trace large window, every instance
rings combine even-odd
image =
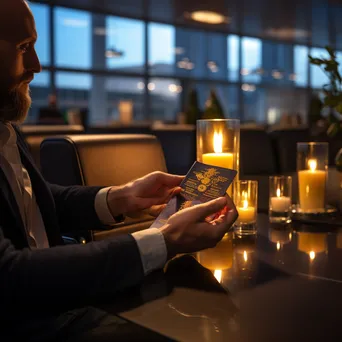
[[[44,70],[42,73],[36,74],[34,80],[30,84],[31,95],[32,99],[32,103],[26,123],[35,123],[38,116],[39,110],[43,107],[47,106],[48,102],[48,98],[50,93],[51,82],[50,73]]]
[[[110,16],[106,18],[106,49],[105,54],[107,62],[107,67],[111,69],[120,69],[129,72],[143,72],[145,64],[145,46],[144,25],[142,21],[135,20]],[[94,33],[100,35],[102,31],[98,30]]]
[[[175,70],[176,55],[180,60],[186,51],[183,47],[176,47],[175,36],[175,28],[172,26],[163,24],[151,23],[148,25],[149,47],[149,69],[151,74],[156,75],[163,75],[174,74]]]
[[[151,114],[149,119],[157,120],[172,121],[176,121],[177,115],[180,111],[180,96],[183,90],[180,84],[177,80],[171,79],[165,79],[151,78],[148,84],[148,90],[151,97]]]
[[[325,84],[329,83],[329,79],[328,78],[324,72],[320,67],[315,65],[311,65],[310,67],[311,75],[311,87],[314,88],[320,88]],[[329,56],[326,50],[322,48],[312,48],[310,52],[310,54],[314,57],[320,58],[321,57],[328,58]]]
[[[228,57],[228,76],[229,80],[237,82],[239,78],[239,57],[240,43],[240,39],[238,36],[234,35],[230,35],[227,37]]]
[[[297,46],[294,46],[294,65],[295,79],[296,86],[307,87],[308,83],[308,57],[309,51],[308,47],[299,45],[295,45]]]
[[[242,40],[242,67],[241,71],[244,82],[261,82],[261,74],[260,72],[262,68],[262,43],[260,39],[245,37]]]
[[[56,44],[55,53],[56,67],[65,67],[86,69],[92,67],[92,59],[91,52],[92,48],[91,29],[92,22],[90,13],[83,11],[60,8],[56,8],[54,15],[55,23],[55,38]]]
[[[56,89],[59,103],[63,111],[76,108],[89,110],[89,123],[94,124],[106,124],[120,119],[119,109],[123,102],[132,103],[133,116],[135,120],[161,120],[173,123],[185,107],[189,88],[193,86],[197,88],[200,105],[203,110],[211,89],[215,90],[227,118],[240,118],[245,121],[276,123],[284,113],[300,113],[304,118],[307,110],[307,98],[310,88],[321,89],[329,80],[318,66],[309,66],[308,54],[318,57],[327,55],[322,46],[329,44],[328,10],[320,0],[311,7],[316,19],[312,23],[312,44],[321,48],[306,46],[308,35],[304,30],[310,24],[302,20],[302,13],[294,22],[297,28],[292,32],[282,29],[264,27],[262,18],[255,13],[255,3],[250,3],[245,9],[243,18],[233,19],[234,27],[248,35],[258,34],[258,38],[201,29],[195,26],[165,24],[170,16],[164,8],[173,8],[172,1],[165,1],[163,6],[157,1],[152,1],[154,5],[150,18],[165,18],[164,23],[120,17],[126,15],[141,18],[142,0],[136,5],[129,0],[107,6],[117,16],[38,3],[30,4],[36,23],[38,38],[36,49],[44,71],[35,78],[31,85],[33,102],[28,122],[34,122],[40,107],[46,106],[50,89]],[[337,12],[332,14],[332,25],[338,25]],[[54,29],[53,40],[50,31],[51,23]],[[342,62],[342,52],[338,52],[338,58]],[[337,31],[336,33],[337,45],[340,49]],[[231,13],[237,9],[232,4]],[[50,57],[50,50],[56,53]],[[156,17],[158,11],[164,12]],[[274,11],[272,6],[267,11]]]
[[[38,39],[36,43],[36,50],[39,58],[42,65],[50,65],[50,28],[49,13],[49,9],[47,5],[37,4],[31,4],[30,7],[35,18],[36,25],[36,29],[38,34]]]

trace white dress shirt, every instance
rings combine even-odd
[[[26,231],[27,237],[31,248],[48,248],[49,245],[44,224],[32,187],[29,175],[22,163],[17,145],[17,137],[16,133],[11,125],[0,123],[0,165],[10,185],[15,196]],[[139,249],[145,275],[156,269],[164,267],[167,257],[167,251],[163,235],[158,229],[153,228],[133,233],[132,235],[136,241]],[[95,198],[95,209],[100,221],[104,224],[111,224],[115,222],[110,212],[107,201],[107,194],[110,188],[100,189]]]

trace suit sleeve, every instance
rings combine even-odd
[[[103,187],[75,186],[66,187],[62,186],[49,184],[55,203],[57,216],[59,221],[59,224],[63,231],[71,232],[77,230],[90,230],[103,229],[103,225],[98,216],[95,209],[95,198],[97,193]]]
[[[9,313],[18,315],[37,310],[39,312],[49,311],[51,307],[67,307],[73,303],[82,306],[86,305],[90,299],[96,299],[114,294],[123,289],[139,284],[143,278],[143,269],[138,247],[132,235],[126,235],[106,240],[80,245],[59,246],[47,249],[32,250],[26,249],[17,251],[10,240],[5,238],[0,227],[0,317],[7,317]]]

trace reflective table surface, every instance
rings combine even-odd
[[[158,272],[146,278],[146,282],[136,291],[125,293],[121,299],[126,304],[119,308],[120,316],[177,341],[342,341],[342,226],[321,224],[311,226],[298,223],[291,223],[284,226],[270,224],[267,215],[259,214],[256,235],[239,237],[230,232],[215,248],[192,255],[179,256],[168,263],[163,272]]]

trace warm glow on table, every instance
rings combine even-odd
[[[233,244],[231,236],[227,235],[213,248],[207,249],[197,253],[197,258],[200,264],[205,267],[211,270],[223,270],[232,268],[233,254]]]
[[[221,283],[222,277],[222,270],[215,270],[214,272],[214,276],[219,283]]]
[[[309,169],[307,170],[298,171],[299,193],[300,206],[301,210],[306,211],[313,211],[323,209],[325,205],[326,174],[327,171],[317,170],[317,160],[311,158],[308,162]]]
[[[243,206],[241,206],[237,208],[239,215],[237,222],[237,223],[241,223],[245,224],[254,223],[256,220],[256,209],[253,207],[248,205],[248,200],[244,199],[246,200],[243,200]]]
[[[280,213],[289,211],[291,205],[291,201],[290,197],[282,196],[281,195],[280,189],[277,189],[276,197],[271,197],[270,201],[271,203],[271,210],[275,212],[279,212]]]
[[[302,232],[298,232],[298,250],[299,250],[308,254],[312,261],[315,257],[317,253],[324,252],[326,249],[326,240],[327,234],[325,233],[316,233]]]

